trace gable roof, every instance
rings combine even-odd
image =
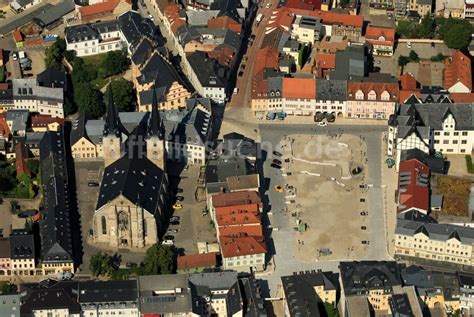
[[[111,201],[121,195],[122,195],[132,203],[143,208],[153,215],[158,208],[160,192],[161,191],[164,174],[162,170],[146,158],[130,158],[128,154],[124,156],[105,168],[96,208],[98,210]]]
[[[395,37],[395,28],[380,27],[369,25],[367,27],[365,36],[367,41],[370,43],[375,44],[387,44],[394,45]]]
[[[388,92],[390,98],[386,101],[397,102],[399,97],[399,87],[398,83],[368,82],[348,82],[347,87],[348,85],[348,100],[356,100],[356,94],[359,90],[363,92],[364,95],[362,100],[369,100],[368,96],[370,92],[374,91],[376,98],[373,100],[382,101],[382,95],[384,92]]]
[[[106,0],[106,1],[87,6],[79,7],[79,13],[82,19],[87,18],[90,16],[108,12],[112,13],[115,8],[117,7],[120,2],[120,0]]]
[[[399,169],[399,181],[398,185],[399,199],[398,212],[403,212],[414,208],[428,212],[429,206],[429,184],[430,170],[428,166],[415,159],[400,162]]]
[[[222,252],[222,256],[226,258],[257,254],[266,253],[267,250],[264,239],[263,237],[246,236],[234,237],[220,236],[220,245]]]
[[[210,252],[212,253],[197,254],[178,256],[177,261],[177,270],[187,270],[195,268],[210,267],[215,267],[217,264],[217,252]]]
[[[287,77],[283,79],[283,87],[282,96],[285,98],[316,99],[316,80],[312,78],[293,78]]]
[[[446,58],[445,63],[445,68],[443,73],[444,81],[444,88],[448,89],[455,85],[455,84],[459,82],[465,85],[471,92],[473,87],[472,80],[471,59],[460,51],[456,51],[452,57]]]

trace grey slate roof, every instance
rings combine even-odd
[[[26,129],[29,116],[29,112],[28,110],[20,109],[11,109],[13,110],[8,110],[6,114],[6,120],[7,122],[11,121],[12,123],[12,129],[11,127],[12,132],[25,131]]]
[[[151,55],[154,49],[154,48],[151,42],[146,38],[143,38],[135,48],[131,57],[132,62],[136,65],[141,65],[145,63],[146,61]]]
[[[4,294],[0,295],[0,316],[11,317],[20,317],[20,313],[21,295],[20,293],[14,293],[12,294]]]
[[[87,38],[88,40],[93,39],[98,39],[99,35],[98,31],[94,28],[92,24],[83,24],[81,25],[66,27],[64,31],[65,33],[65,37],[68,43],[80,42],[85,40]]]
[[[188,56],[187,59],[191,67],[198,78],[199,82],[201,83],[202,87],[220,87],[225,88],[227,85],[227,75],[228,69],[225,67],[219,64],[216,60],[209,58],[205,52],[197,51]]]
[[[311,315],[312,316],[320,316],[319,304],[323,302],[322,301],[313,289],[318,286],[324,286],[324,290],[337,290],[339,285],[338,278],[338,274],[330,272],[315,272],[306,272],[294,273],[293,275],[281,277],[283,287],[290,316],[295,317]]]
[[[153,22],[149,19],[141,16],[139,12],[133,11],[128,11],[117,18],[120,22],[122,32],[127,42],[131,48],[131,51],[139,44],[142,38],[146,37],[155,42],[157,46],[164,46],[165,41],[161,34]]]
[[[21,316],[32,316],[34,310],[64,309],[68,310],[69,314],[79,314],[81,310],[78,302],[77,301],[77,295],[73,292],[77,290],[78,281],[64,281],[55,283],[53,280],[46,280],[41,283],[27,284],[21,284],[19,289],[23,292],[26,292],[26,296],[22,297]]]
[[[65,72],[59,71],[51,67],[49,67],[41,73],[37,75],[37,80],[39,85],[44,87],[57,88],[63,88],[63,90],[67,90],[67,77]]]
[[[389,300],[390,307],[391,309],[392,315],[399,317],[410,317],[414,316],[409,302],[408,296],[405,294],[394,294]]]
[[[80,113],[78,119],[73,120],[70,135],[70,142],[71,146],[73,145],[83,137],[90,140],[87,135],[86,128],[86,116],[84,113]]]
[[[346,296],[362,294],[367,294],[371,290],[380,290],[387,294],[393,291],[393,286],[402,286],[399,269],[396,262],[392,261],[363,261],[359,262],[355,261],[353,262],[340,262],[340,271],[342,283],[342,287]]]
[[[71,230],[70,209],[70,190],[69,185],[66,154],[64,143],[64,136],[62,131],[58,132],[46,132],[40,144],[40,159],[41,173],[43,184],[44,210],[40,221],[41,249],[41,257],[43,262],[59,260],[65,260],[72,261],[73,251]]]
[[[422,124],[436,130],[442,129],[442,123],[447,114],[452,114],[456,122],[456,130],[474,130],[474,105],[470,104],[450,104],[424,104],[414,105],[415,109],[418,114]],[[404,108],[402,104],[400,109]]]
[[[348,46],[344,51],[340,51],[336,52],[336,67],[330,74],[330,79],[339,79],[343,80],[352,79],[359,79],[367,75],[367,58],[365,54],[365,47],[360,45],[354,45],[352,46]]]
[[[191,25],[185,24],[184,24],[178,28],[176,32],[176,34],[178,38],[179,43],[183,46],[189,42],[193,40],[199,40],[201,39],[201,35],[196,28]]]
[[[119,280],[115,281],[111,280],[112,281],[89,281],[79,282],[78,293],[78,297],[79,303],[99,303],[122,302],[138,302],[138,289],[136,280]]]
[[[33,20],[38,23],[41,27],[45,27],[54,22],[60,19],[65,15],[74,10],[75,4],[73,0],[64,0],[49,8],[41,11]]]
[[[164,172],[153,163],[146,158],[139,158],[134,155],[131,159],[128,154],[124,156],[107,167],[105,169],[100,189],[96,210],[98,210],[121,194],[122,195],[136,205],[141,207],[153,215],[154,215],[159,205],[159,197],[164,177]]]
[[[141,76],[137,79],[140,84],[150,83],[154,82],[155,90],[157,94],[157,98],[158,102],[162,102],[169,90],[173,82],[177,82],[191,92],[190,88],[177,72],[172,65],[159,54],[155,52],[152,56],[146,63],[141,71]],[[152,98],[151,89],[146,94],[140,93],[141,104],[151,104]]]
[[[20,230],[16,229],[18,230],[13,230],[9,238],[10,240],[10,255],[12,259],[31,259],[35,257],[35,248],[33,235],[28,233],[26,230]]]
[[[177,110],[169,110],[162,113],[163,122],[165,129],[165,141],[186,144],[204,146],[210,135],[210,131],[211,119],[209,114],[196,107],[190,110],[185,110],[181,111]]]
[[[64,92],[62,88],[55,88],[45,87],[38,85],[37,79],[13,79],[13,94],[15,100],[41,100],[50,102],[54,102],[63,103],[64,99]]]
[[[443,242],[453,238],[459,241],[464,244],[472,244],[474,241],[474,228],[455,225],[450,224],[428,223],[398,219],[397,221],[396,234],[404,235],[409,236],[413,236],[421,232],[423,233],[432,240],[443,241]]]
[[[327,80],[318,78],[316,81],[316,100],[343,101],[347,100],[347,80]]]

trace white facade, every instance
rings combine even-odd
[[[69,43],[66,38],[67,50],[75,52],[77,56],[81,57],[105,53],[116,50],[120,50],[124,48],[124,43],[122,39],[121,32],[111,32],[100,34],[100,39],[90,39],[84,40],[80,42],[75,42]]]
[[[206,147],[202,145],[184,144],[176,142],[172,142],[166,141],[165,145],[166,151],[167,159],[179,160],[191,164],[195,164],[204,165],[206,161]]]
[[[14,109],[23,109],[28,110],[31,112],[36,112],[40,114],[52,116],[53,117],[64,118],[64,108],[63,110],[64,95],[63,88],[52,88],[39,86],[35,79],[13,79],[13,87]]]
[[[61,309],[57,308],[59,309],[51,309],[33,310],[32,312],[34,317],[52,317],[50,316],[59,317],[80,317],[80,314],[74,314],[70,313],[68,309]]]
[[[468,130],[464,131],[456,129],[456,123],[454,117],[450,114],[448,114],[445,119],[443,123],[442,130],[434,130],[434,149],[445,154],[469,154],[472,152],[474,144],[474,130]]]
[[[401,152],[405,150],[418,149],[424,152],[424,153],[429,154],[432,147],[432,134],[427,138],[421,138],[420,135],[413,131],[410,134],[403,138],[398,137],[398,131],[397,127],[389,126],[388,140],[387,153],[390,156],[395,156],[396,165],[397,169],[400,162],[401,156]]]
[[[94,304],[82,305],[81,309],[82,311],[81,316],[88,317],[110,316],[131,317],[139,317],[140,315],[138,307],[123,307],[118,303],[108,303],[104,304]]]

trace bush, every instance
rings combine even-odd
[[[419,61],[419,55],[413,50],[411,50],[409,54],[409,57],[410,61],[416,62]]]
[[[436,55],[431,57],[430,60],[433,62],[442,62],[444,61],[446,57],[441,53],[440,53]]]
[[[0,68],[0,83],[1,83],[5,82],[6,78],[6,73],[5,68],[6,67],[2,66]]]
[[[469,173],[474,173],[474,165],[472,161],[472,157],[470,155],[466,155],[465,157],[467,169]]]
[[[410,60],[409,59],[407,56],[400,55],[398,61],[398,65],[403,67],[404,66],[408,64]]]

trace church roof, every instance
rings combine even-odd
[[[98,199],[96,210],[98,210],[120,195],[122,195],[132,203],[143,208],[153,214],[156,210],[158,206],[159,200],[164,174],[163,170],[146,158],[142,158],[130,157],[130,155],[124,155],[124,156],[105,168]]]
[[[153,92],[152,109],[148,127],[148,137],[156,136],[160,138],[161,140],[163,137],[163,127],[161,118],[160,114],[158,110],[158,104],[156,94],[157,93]]]
[[[118,112],[113,99],[113,95],[111,87],[109,87],[108,100],[107,108],[107,112],[105,116],[105,122],[103,134],[106,136],[110,133],[114,133],[116,136],[120,136],[121,132],[123,131],[120,119],[118,113]],[[108,84],[111,85],[111,83]]]

